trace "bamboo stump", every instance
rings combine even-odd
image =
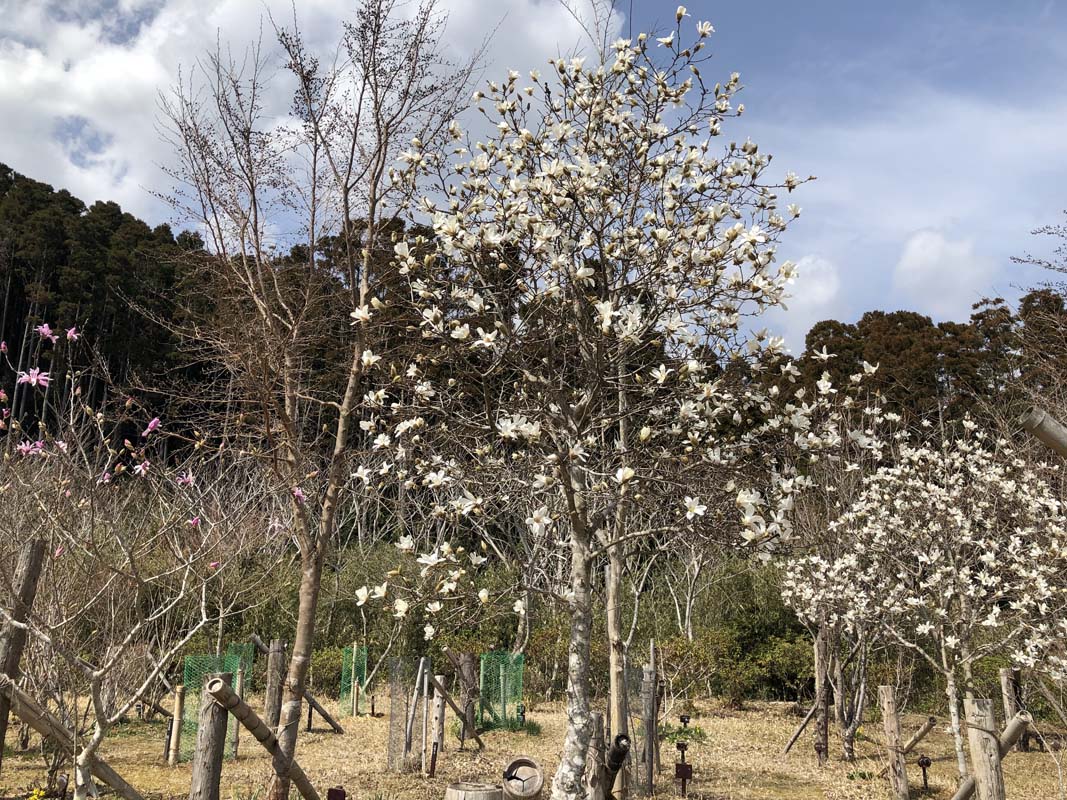
[[[284,645],[281,639],[274,639],[269,643],[268,659],[264,707],[264,720],[269,727],[276,732],[279,725],[284,684],[284,672],[285,668]]]
[[[898,800],[909,800],[909,791],[904,753],[900,739],[900,727],[895,698],[895,687],[883,685],[878,690],[889,761],[889,768],[888,772],[893,795]]]
[[[228,715],[227,710],[217,703],[207,687],[214,681],[220,681],[228,687],[232,682],[232,673],[221,673],[209,675],[202,692],[195,751],[193,756],[191,786],[188,800],[219,800],[222,768],[225,747]]]
[[[180,685],[175,687],[173,713],[171,721],[171,733],[167,761],[172,766],[176,766],[180,758],[180,747],[185,698],[185,687]]]
[[[1005,800],[1005,788],[992,699],[965,699],[964,704],[968,728],[968,737],[975,782],[975,792],[978,800]]]
[[[482,783],[466,782],[449,784],[445,793],[445,800],[502,800],[502,789],[499,785]]]
[[[1019,711],[1023,710],[1021,680],[1021,670],[1017,668],[1003,668],[998,671],[1001,685],[1005,725],[1013,719]],[[1018,752],[1029,752],[1028,736],[1024,735],[1015,746]]]

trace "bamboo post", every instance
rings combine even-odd
[[[276,731],[279,724],[284,684],[284,676],[285,662],[283,641],[279,639],[272,639],[269,645],[264,706],[264,719],[271,728]]]
[[[657,650],[654,639],[649,642],[650,650],[650,665],[652,669],[654,681],[653,692],[653,709],[654,737],[653,735],[655,768],[658,773],[662,768],[660,744],[658,733],[659,701],[659,680]]]
[[[18,679],[20,672],[19,665],[26,638],[26,630],[22,625],[28,617],[36,596],[38,583],[45,553],[45,543],[43,539],[33,539],[24,543],[20,551],[13,579],[14,602],[10,611],[11,621],[5,623],[0,630],[0,672],[14,680]],[[0,768],[2,762],[10,704],[5,696],[0,695]]]
[[[656,680],[654,668],[651,664],[645,664],[642,690],[643,700],[643,722],[645,738],[644,747],[644,762],[643,787],[645,794],[651,796],[654,792],[655,752],[656,734],[655,699],[656,691]]]
[[[171,720],[171,732],[168,757],[168,763],[172,766],[177,765],[180,757],[180,743],[182,731],[182,723],[184,714],[185,692],[185,686],[180,685],[175,687],[174,694],[174,705],[173,716]]]
[[[909,791],[904,754],[900,740],[900,727],[895,698],[895,690],[893,686],[881,685],[878,690],[889,761],[889,778],[894,797],[900,800],[909,800]]]
[[[480,696],[480,689],[477,678],[477,662],[473,653],[463,653],[459,660],[460,665],[459,672],[463,689],[461,699],[463,707],[463,712],[457,712],[463,721],[463,744],[465,745],[466,739],[476,735],[476,711]]]
[[[286,760],[280,750],[276,736],[270,729],[241,698],[235,695],[222,680],[208,682],[207,690],[214,700],[235,717],[267,751],[272,757],[272,764],[276,774],[285,768]],[[301,795],[306,800],[319,800],[319,796],[296,761],[292,760],[289,764],[288,776]]]
[[[591,717],[593,730],[587,754],[585,782],[588,800],[606,800],[604,767],[606,751],[604,733],[604,715],[598,712],[591,712]]]
[[[1027,730],[1033,718],[1026,712],[1021,711],[1010,721],[998,739],[998,745],[999,755],[1002,760],[1010,753],[1012,748]],[[974,794],[976,786],[975,777],[971,775],[963,781],[953,796],[951,800],[967,800]]]
[[[504,722],[507,718],[507,694],[506,690],[507,678],[507,665],[502,663],[499,669],[500,695],[501,711],[501,721]]]
[[[357,643],[353,640],[352,647],[350,686],[351,714],[353,717],[358,715],[359,701],[359,681],[356,670],[356,661]]]
[[[324,707],[318,702],[305,685],[302,690],[303,699],[327,722],[335,733],[344,734],[344,729]],[[261,655],[269,656],[269,647],[255,634],[251,634],[250,640]]]
[[[999,672],[1002,694],[1005,725],[1022,709],[1021,672],[1020,668],[1001,668]],[[1016,745],[1016,751],[1021,752],[1027,752],[1030,748],[1025,734]]]
[[[235,683],[235,694],[239,697],[243,697],[245,678],[245,668],[239,665]],[[233,744],[233,758],[236,760],[238,756],[238,751],[241,725],[235,724],[232,738]]]
[[[1037,438],[1048,447],[1060,455],[1067,458],[1067,428],[1045,411],[1034,406],[1018,418],[1018,424]]]
[[[435,687],[434,694],[433,726],[433,742],[437,752],[443,752],[445,740],[445,722],[446,706],[443,693],[439,691]],[[434,681],[435,685],[443,685],[445,680],[445,675],[434,675]]]
[[[221,682],[229,686],[232,680],[232,673],[216,673],[209,676],[202,692],[198,721],[197,737],[192,762],[191,786],[188,800],[219,800],[222,768],[225,745],[227,721],[227,710],[216,702],[208,690],[208,685],[214,682]]]
[[[968,699],[964,701],[975,790],[978,800],[1005,800],[1005,790],[999,743],[997,735],[993,703],[991,699]]]

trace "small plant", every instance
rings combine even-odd
[[[692,725],[688,727],[675,726],[669,723],[665,723],[659,727],[660,739],[665,742],[674,743],[681,741],[700,743],[705,743],[707,740],[707,734],[701,726]]]
[[[846,774],[849,780],[870,780],[874,778],[874,773],[864,770],[860,770],[858,771],[852,771]]]

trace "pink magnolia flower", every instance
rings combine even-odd
[[[146,476],[150,467],[150,461],[146,459],[134,466],[134,473],[139,476],[142,477]]]
[[[6,341],[0,341],[0,354],[8,354],[8,346]]]
[[[81,334],[77,330],[76,326],[66,329],[66,337],[68,341],[76,341],[80,338]]]
[[[200,526],[201,522],[201,518],[199,516],[195,516],[187,521],[191,527],[196,528]]]
[[[105,471],[98,480],[98,483],[107,484],[111,482],[112,476],[109,471]]]
[[[146,428],[142,433],[142,437],[147,437],[153,432],[159,428],[160,424],[160,420],[158,417],[154,417],[148,424]]]
[[[176,481],[179,486],[187,487],[193,485],[194,481],[194,477],[191,472],[184,472],[179,475]]]
[[[60,544],[61,545],[57,546],[54,552],[54,558],[59,558],[65,553],[65,549],[64,545]]]
[[[8,403],[8,396],[4,390],[0,388],[0,403]]]
[[[221,562],[219,561],[212,561],[214,562],[210,562],[209,567],[210,568],[214,570],[219,568],[221,566]]]
[[[296,501],[299,505],[303,505],[306,501],[306,496],[304,492],[298,487],[293,487],[292,494]]]
[[[28,373],[19,371],[18,376],[17,383],[22,384],[28,384],[35,387],[47,388],[50,381],[49,372],[42,372],[37,368],[31,368]]]
[[[58,340],[58,335],[53,331],[48,323],[43,323],[35,327],[34,330],[43,338],[49,339],[53,344]]]
[[[27,440],[19,444],[16,449],[19,454],[23,456],[39,455],[44,449],[44,442],[40,440],[33,442]]]

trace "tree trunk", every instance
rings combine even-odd
[[[268,657],[264,703],[264,720],[276,733],[280,720],[282,699],[284,688],[285,665],[283,640],[274,639],[270,642]]]
[[[207,676],[201,696],[196,745],[193,757],[189,800],[219,800],[222,769],[226,739],[228,716],[227,709],[215,701],[208,688],[213,681],[219,680],[227,686],[231,685],[232,673],[218,673]]]
[[[896,704],[894,686],[882,685],[878,690],[889,762],[889,768],[888,772],[894,797],[900,800],[909,800],[909,790],[906,769],[905,758],[900,739],[900,727]]]
[[[966,699],[965,704],[972,764],[974,773],[977,800],[1005,800],[1005,788],[993,704],[991,699]]]
[[[950,726],[953,736],[959,777],[962,782],[968,775],[967,765],[959,709],[959,696],[954,673],[949,670],[946,674],[946,694],[949,706]]]
[[[287,800],[289,792],[288,766],[295,757],[297,738],[301,715],[301,706],[314,640],[317,607],[321,580],[321,559],[317,553],[310,553],[304,558],[299,595],[298,618],[284,691],[284,697],[277,734],[281,758],[278,762],[285,772],[278,772],[270,788],[269,800]]]
[[[45,542],[41,539],[34,539],[25,543],[21,549],[14,576],[13,587],[15,594],[13,606],[10,611],[12,619],[19,624],[26,621],[35,598],[45,551]],[[19,677],[19,665],[26,638],[26,629],[7,622],[0,631],[0,672],[14,680]],[[0,694],[0,767],[2,762],[10,704],[7,696]]]
[[[590,714],[588,662],[590,651],[592,612],[590,589],[590,548],[588,536],[575,529],[571,539],[571,588],[574,593],[568,655],[567,682],[567,727],[561,755],[561,762],[553,779],[551,800],[580,800],[585,797],[584,780],[587,752],[592,732],[592,722]]]
[[[830,696],[829,675],[829,626],[823,621],[819,627],[814,644],[815,702],[813,745],[819,766],[825,765],[828,753],[828,737]]]
[[[609,651],[610,716],[611,726],[608,736],[612,740],[619,735],[629,736],[629,714],[626,679],[626,652],[622,635],[621,592],[623,565],[619,545],[608,549],[609,562],[605,569],[606,616]],[[616,800],[626,800],[629,790],[629,771],[624,768],[618,772],[611,793]]]

